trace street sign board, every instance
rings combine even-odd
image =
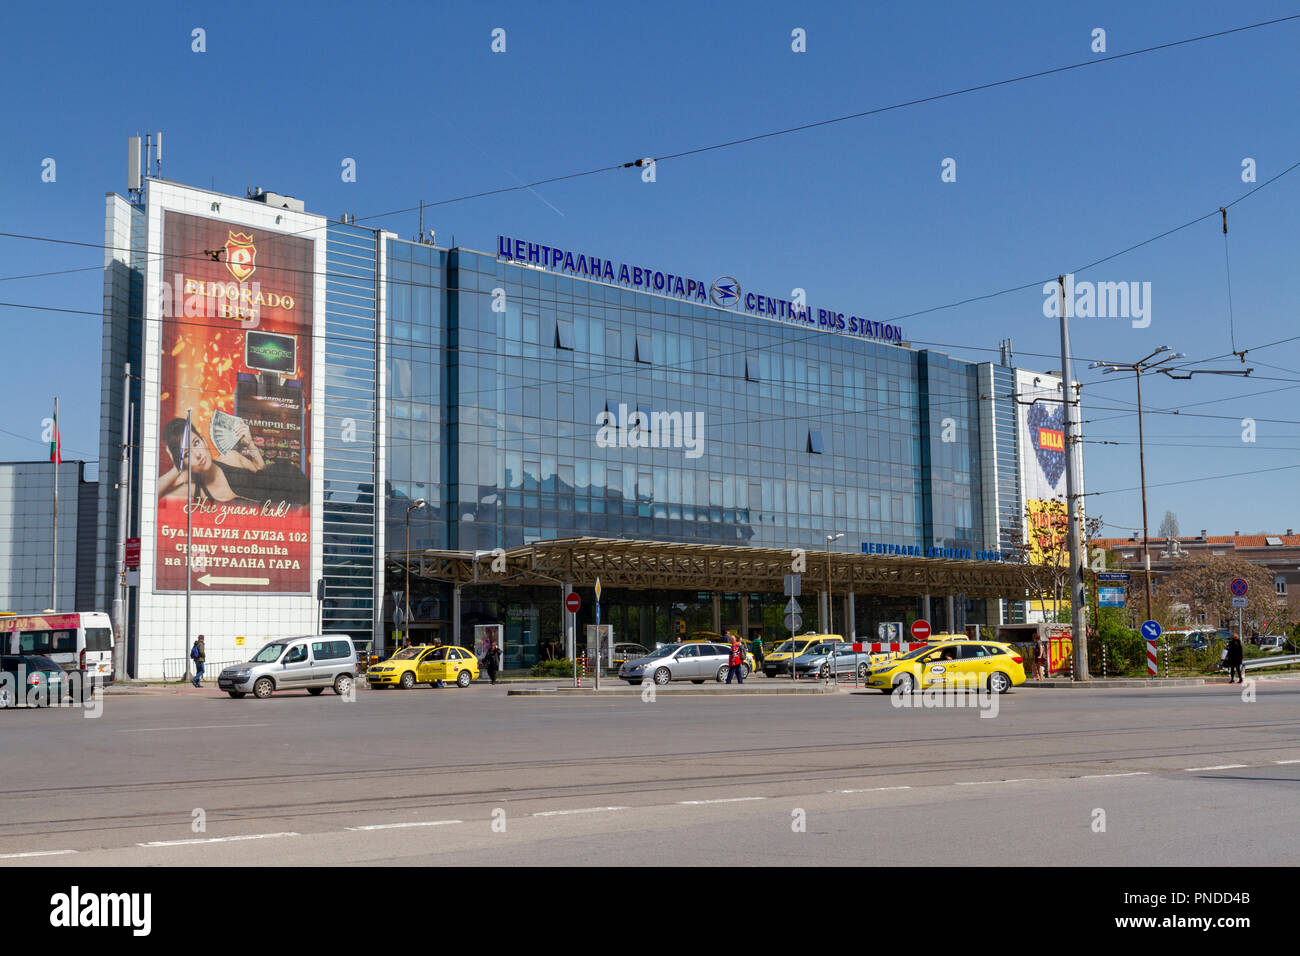
[[[1154,641],[1158,639],[1163,631],[1160,624],[1153,620],[1148,620],[1143,623],[1140,628],[1141,633],[1144,638],[1149,641]]]
[[[877,634],[880,641],[893,643],[901,640],[903,631],[902,628],[902,622],[883,622],[878,624]]]
[[[1234,596],[1243,597],[1247,594],[1248,588],[1248,584],[1244,579],[1236,578],[1231,583],[1230,588],[1231,592]]]
[[[1131,575],[1126,572],[1099,572],[1096,579],[1100,582],[1126,582],[1131,579]]]
[[[1247,608],[1247,598],[1244,596],[1234,596],[1232,599],[1232,604],[1233,608]]]
[[[1125,607],[1125,590],[1121,587],[1100,587],[1098,590],[1098,607]]]
[[[140,537],[126,538],[125,547],[125,568],[130,569],[138,569],[140,565]]]
[[[565,596],[565,609],[571,613],[577,613],[581,606],[581,601],[579,596],[576,592],[571,592]]]
[[[800,614],[795,613],[785,615],[784,622],[787,629],[792,632],[795,632],[802,626],[803,620]]]
[[[785,607],[785,613],[790,614],[798,614],[801,612],[801,608],[797,601],[792,596]]]
[[[601,596],[601,584],[598,576],[595,581],[594,590],[596,600],[599,601]]]
[[[919,619],[911,625],[911,634],[914,640],[919,641],[927,641],[931,633],[931,627],[928,621],[923,619]]]
[[[785,596],[795,597],[801,595],[801,574],[786,574],[784,577],[784,592]]]

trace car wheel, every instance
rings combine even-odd
[[[313,696],[318,696],[323,693],[324,689],[323,687],[313,687],[308,689],[308,693]]]
[[[408,670],[403,673],[400,680],[400,685],[401,689],[406,690],[412,689],[415,684],[415,676],[413,672]]]
[[[901,674],[894,682],[894,688],[906,694],[910,694],[915,691],[916,683],[914,677],[910,674]]]
[[[818,675],[820,679],[825,680],[830,679],[830,670],[829,665],[824,663],[821,668]]]
[[[721,683],[725,682],[729,668],[726,664],[719,667],[715,678],[717,682]]]
[[[659,685],[667,685],[671,680],[671,674],[668,668],[664,667],[660,667],[655,672],[653,676],[654,682]]]
[[[228,691],[229,697],[236,699],[241,699],[246,696],[246,692],[232,691]]]
[[[341,674],[334,680],[333,689],[336,695],[343,696],[351,693],[354,686],[354,682],[352,677],[345,674]]]
[[[274,690],[274,682],[268,677],[258,678],[253,687],[253,694],[259,699],[266,699],[270,697]]]
[[[456,683],[459,687],[464,688],[469,687],[472,679],[469,669],[463,669],[457,676]]]
[[[0,709],[14,707],[14,697],[12,691],[7,687],[0,686]]]
[[[865,681],[868,675],[869,669],[867,664],[863,663],[858,665],[857,672],[858,679]]]
[[[1011,680],[1004,672],[995,672],[989,676],[988,686],[991,693],[1002,694],[1007,692],[1011,687]]]

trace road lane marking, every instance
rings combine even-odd
[[[401,828],[463,824],[462,820],[440,820],[436,821],[408,822],[348,827],[344,829],[351,831],[368,831]]]
[[[1274,762],[1277,764],[1295,764],[1300,763],[1300,759],[1289,759],[1287,760],[1278,760]]]
[[[630,808],[625,806],[607,806],[603,807],[597,807],[576,809],[535,812],[532,816],[541,817],[600,812],[626,810]]]
[[[763,800],[768,798],[762,796],[751,796],[747,797],[725,798],[716,799],[700,800],[678,801],[678,805],[702,805]]]
[[[1196,772],[1246,768],[1249,765],[1241,764],[1229,764],[1227,765],[1221,765],[1192,768],[1185,768],[1185,772]]]
[[[955,785],[961,786],[984,785],[1019,782],[1027,782],[1043,778],[1013,778],[1011,779],[983,781],[957,782]]]
[[[120,730],[116,732],[123,733],[155,732],[170,731],[187,731],[201,729],[225,729],[247,727],[261,727],[272,726],[268,723],[235,723],[237,724],[214,725],[180,725],[167,727],[143,728]]]
[[[846,789],[837,791],[842,794],[903,790],[910,790],[911,786],[893,786],[891,787],[882,787],[858,789]]]
[[[1121,777],[1127,777],[1141,775],[1149,775],[1149,772],[1125,772],[1121,773],[1100,774],[1092,775],[1084,775],[1078,779],[1095,779]]]
[[[163,847],[206,844],[285,837],[294,837],[302,835],[296,832],[281,832],[277,833],[242,835],[226,837],[205,838],[171,841],[158,841],[135,844],[140,847]]]
[[[33,851],[7,854],[0,854],[0,859],[10,859],[75,854],[77,851],[73,849],[65,849],[63,850]]]

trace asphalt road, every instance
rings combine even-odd
[[[503,686],[358,693],[352,703],[328,693],[236,701],[216,693],[179,697],[109,696],[97,720],[76,709],[0,711],[0,865],[561,864],[891,864],[1275,865],[1300,863],[1300,831],[1278,823],[1293,816],[1300,777],[1300,682],[1259,682],[1255,701],[1226,685],[1146,690],[1021,689],[998,700],[997,716],[981,717],[979,706],[899,708],[877,692],[819,695],[590,699],[506,698]]]

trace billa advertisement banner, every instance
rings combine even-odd
[[[1022,404],[1018,405],[1020,436],[1021,472],[1024,483],[1024,498],[1028,501],[1065,497],[1065,425],[1060,378],[1023,372],[1017,372],[1017,395]]]
[[[194,593],[310,593],[310,438],[311,416],[314,241],[166,210],[163,227],[163,268],[156,564],[156,591],[186,590],[187,512],[191,519],[190,584]]]

